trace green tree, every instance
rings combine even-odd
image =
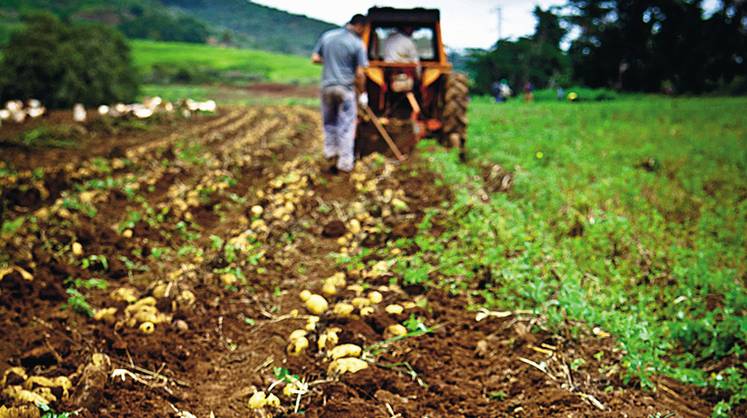
[[[525,82],[530,82],[539,87],[547,87],[558,84],[563,84],[568,80],[570,64],[568,58],[560,48],[560,44],[566,32],[561,26],[559,17],[550,9],[546,10],[536,7],[533,12],[537,21],[534,34],[530,37],[523,37],[515,41],[507,40],[499,40],[491,50],[486,51],[474,50],[470,52],[470,58],[467,65],[475,80],[475,89],[482,93],[489,93],[492,85],[495,81],[506,78],[515,89],[520,88]]]
[[[37,98],[51,108],[69,107],[76,103],[91,105],[132,100],[136,96],[138,86],[136,74],[131,62],[129,47],[124,37],[117,31],[98,25],[67,25],[48,13],[25,17],[25,29],[13,34],[8,44],[3,50],[0,72],[6,76],[0,80],[0,96],[1,100]]]

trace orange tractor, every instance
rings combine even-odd
[[[365,70],[365,90],[368,95],[368,106],[364,106],[359,113],[356,141],[356,153],[362,156],[376,151],[391,154],[400,159],[411,152],[421,138],[429,137],[438,139],[442,144],[459,148],[460,158],[464,158],[466,136],[468,93],[467,77],[463,74],[455,72],[449,62],[442,42],[439,11],[432,9],[400,9],[375,7],[368,10],[368,23],[362,38],[368,52],[370,64]],[[385,47],[388,38],[398,33],[406,33],[415,46],[418,56],[409,62],[388,59]]]

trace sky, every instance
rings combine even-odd
[[[544,8],[554,5],[563,5],[566,0],[435,0],[423,1],[401,0],[373,1],[361,0],[252,0],[257,3],[341,25],[348,21],[353,14],[358,13],[365,14],[370,6],[387,6],[403,8],[421,7],[441,9],[441,21],[444,43],[450,48],[490,48],[498,38],[498,8],[500,8],[502,17],[501,36],[513,38],[533,33],[535,21],[532,15],[533,8],[538,4]]]

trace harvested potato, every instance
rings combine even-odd
[[[319,351],[322,351],[326,349],[331,349],[336,346],[339,341],[339,337],[337,334],[342,330],[337,327],[332,327],[325,330],[323,334],[319,338],[317,343]]]
[[[355,297],[351,302],[351,303],[354,307],[359,309],[363,307],[368,306],[372,303],[371,302],[368,298],[359,297]]]
[[[304,290],[299,293],[299,298],[304,302],[305,302],[311,297],[312,293],[308,290]]]
[[[289,336],[289,340],[292,341],[298,338],[304,337],[307,335],[307,331],[305,330],[298,329],[293,331],[292,331],[290,335]]]
[[[405,336],[408,332],[406,328],[400,324],[393,324],[386,328],[383,336],[387,339],[400,336]]]
[[[105,308],[97,310],[94,315],[94,320],[102,320],[109,323],[113,323],[116,322],[116,314],[118,310],[116,307],[112,307],[108,308]]]
[[[280,400],[277,396],[273,394],[269,394],[266,398],[265,406],[269,407],[274,408],[279,408],[280,406]]]
[[[347,289],[356,293],[356,295],[360,295],[364,290],[363,287],[357,284],[354,284],[349,286],[348,285]]]
[[[306,307],[312,314],[316,315],[320,315],[327,311],[328,307],[328,302],[322,295],[312,294],[305,302]]]
[[[391,304],[387,306],[386,305],[385,311],[390,314],[394,315],[398,315],[402,313],[404,310],[403,306],[396,304]]]
[[[337,303],[334,307],[333,311],[335,315],[337,315],[341,317],[347,317],[351,315],[355,308],[353,305],[345,303]]]
[[[266,405],[267,401],[266,395],[264,391],[258,391],[253,394],[248,401],[248,405],[250,409],[258,409],[262,408]]]
[[[333,283],[329,281],[325,281],[322,288],[322,292],[328,296],[332,296],[337,294],[337,288],[334,283]]]
[[[305,337],[299,337],[291,341],[287,348],[287,352],[291,355],[295,356],[299,355],[309,347],[309,340]]]
[[[341,358],[331,362],[329,366],[327,371],[328,375],[341,375],[347,373],[355,373],[368,367],[368,363],[360,359],[356,358]]]
[[[368,316],[372,315],[375,311],[374,307],[370,306],[366,306],[359,309],[360,316]]]
[[[305,326],[305,330],[310,332],[315,330],[316,326],[320,319],[318,316],[312,316],[314,315],[307,317],[307,322]]]
[[[368,297],[369,301],[373,304],[378,304],[382,302],[383,300],[383,296],[380,292],[376,291],[372,291],[368,293]]]
[[[147,335],[153,333],[155,328],[154,324],[151,322],[143,322],[139,327],[139,329],[142,333]]]
[[[251,207],[251,212],[255,217],[258,217],[262,215],[264,211],[263,207],[258,205],[256,205]]]
[[[83,255],[83,245],[78,242],[73,242],[72,247],[72,251],[75,256],[79,256],[78,257]]]
[[[131,229],[127,229],[123,231],[122,236],[127,239],[128,239],[132,238],[133,234],[133,232]]]
[[[407,301],[403,303],[404,310],[405,309],[412,309],[416,307],[417,306],[415,302],[409,301]]]
[[[353,344],[341,344],[328,351],[328,357],[330,357],[334,360],[346,357],[358,357],[361,355],[362,349],[360,346]]]

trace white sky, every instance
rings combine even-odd
[[[370,6],[387,6],[403,8],[421,7],[430,8],[437,8],[441,10],[441,22],[444,41],[450,48],[463,48],[467,47],[488,48],[494,44],[498,38],[498,6],[502,11],[502,37],[517,37],[533,33],[535,22],[531,12],[537,3],[545,9],[549,6],[565,4],[566,0],[431,0],[423,1],[401,0],[372,1],[366,0],[346,0],[342,1],[322,0],[252,0],[257,3],[341,25],[350,19],[353,14],[358,13],[365,14]]]

